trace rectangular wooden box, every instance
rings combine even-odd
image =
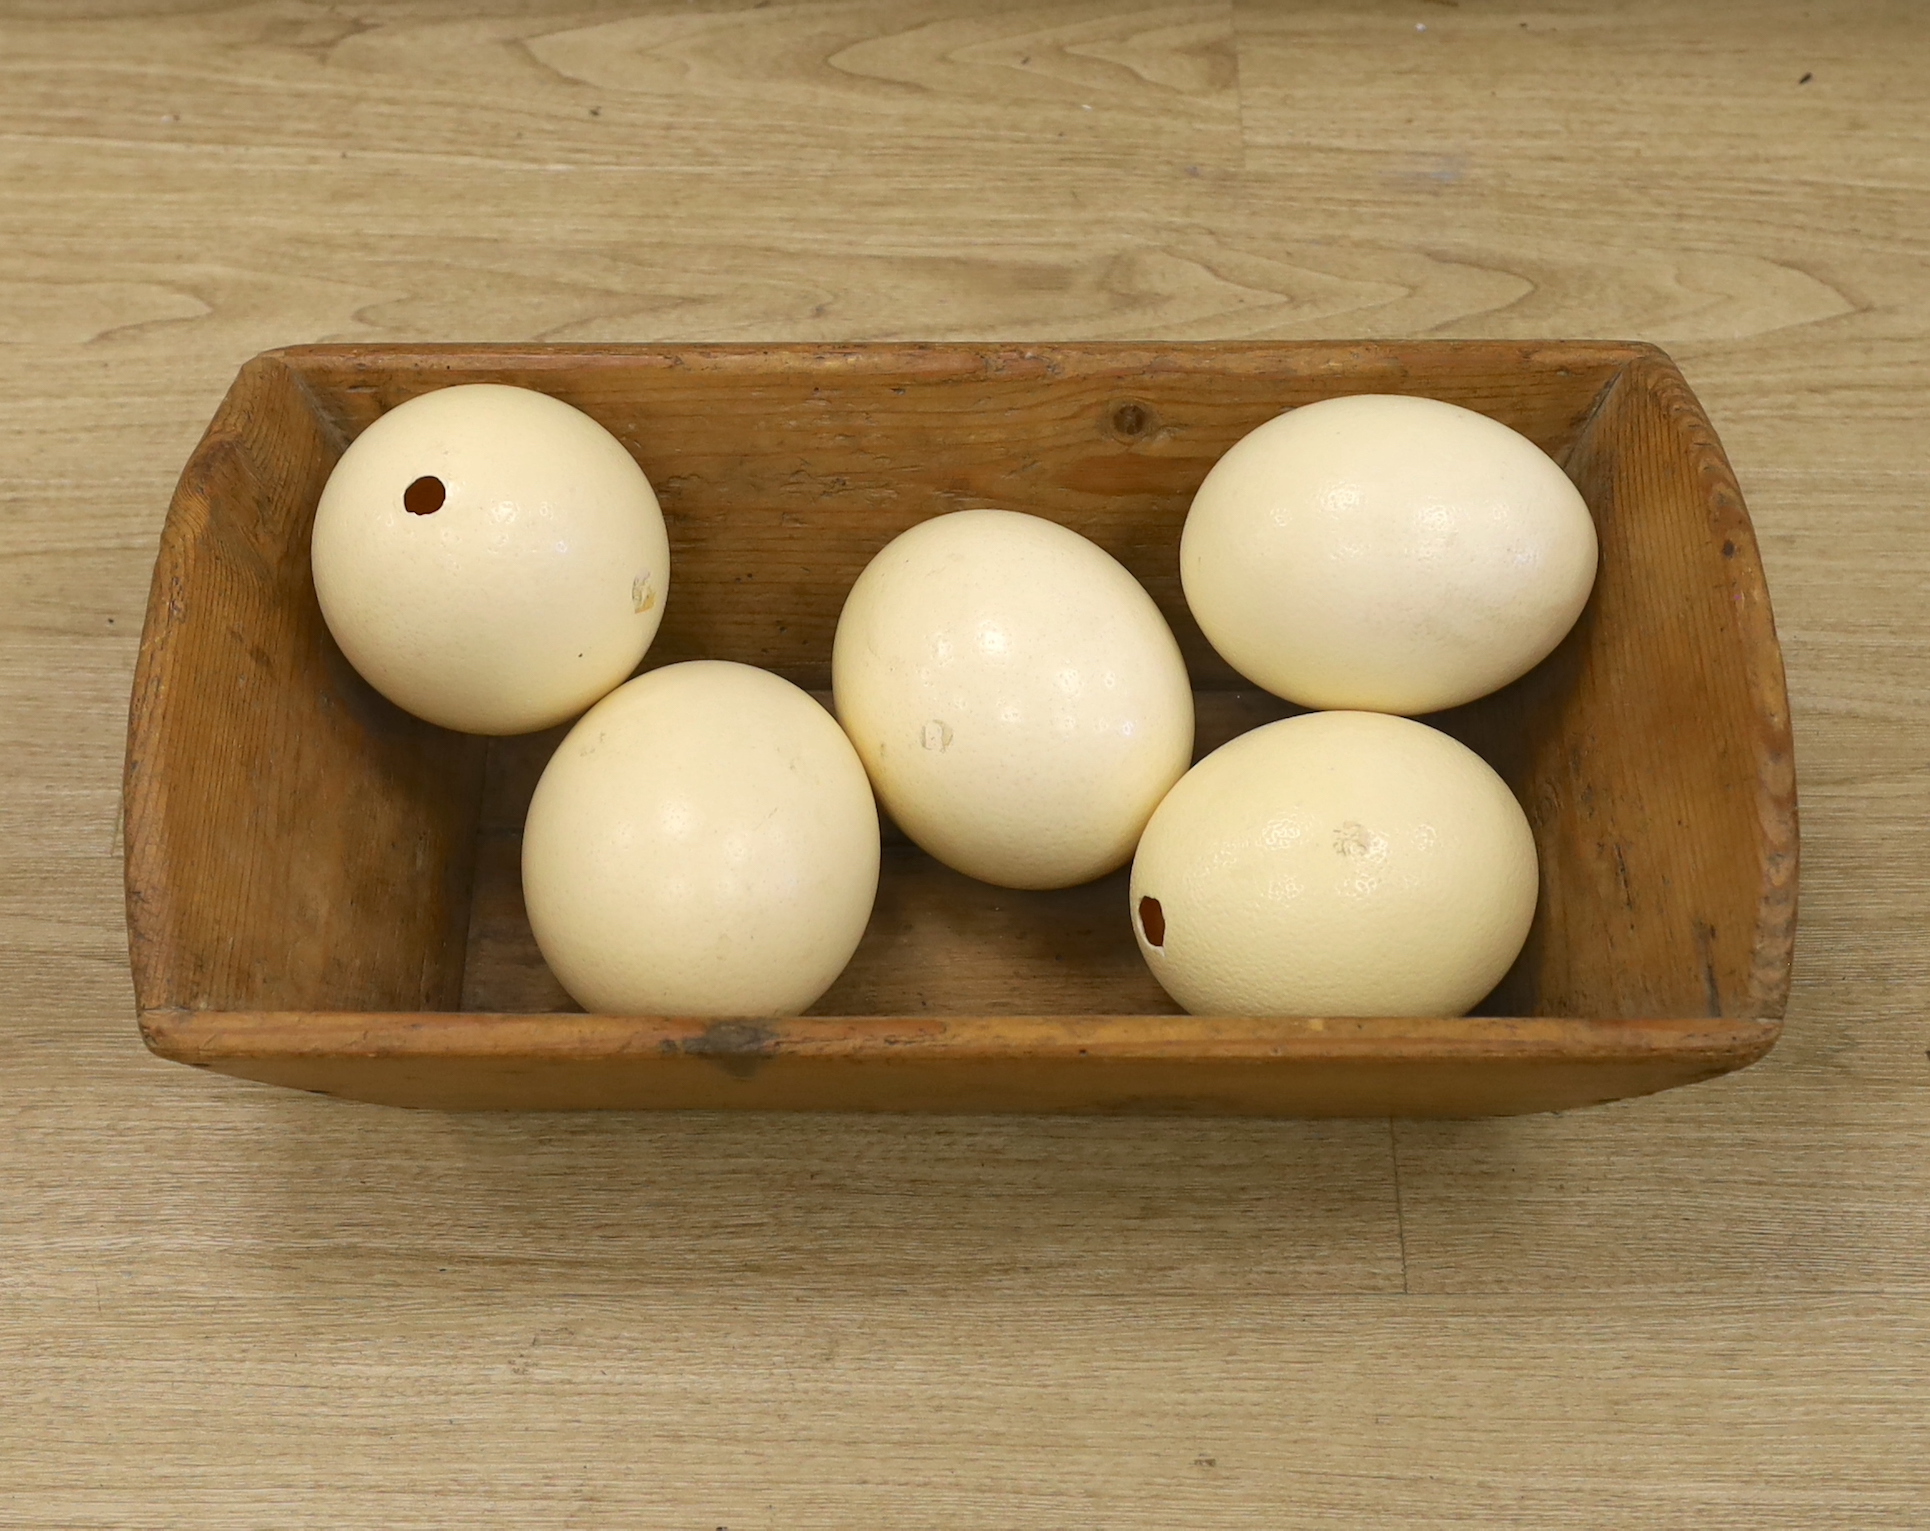
[[[1651,346],[1603,342],[293,348],[246,364],[183,473],[162,537],[132,700],[125,798],[129,928],[142,1032],[159,1055],[235,1075],[372,1101],[449,1108],[730,1107],[929,1111],[1171,1111],[1303,1115],[1477,1115],[1573,1107],[1704,1079],[1759,1059],[1776,1041],[1790,973],[1797,863],[1794,781],[1781,657],[1748,516],[1714,432],[1674,365]],[[1204,644],[1178,589],[1177,536],[1193,491],[1220,452],[1280,410],[1341,393],[1418,392],[1483,411],[1526,433],[1565,465],[1597,519],[1603,563],[1580,624],[1546,664],[1507,690],[1435,720],[1494,763],[1527,807],[1542,858],[1541,903],[1523,956],[1474,1018],[1229,1020],[1178,1014],[1136,955],[1121,874],[1065,893],[1011,893],[954,875],[892,835],[873,923],[849,970],[809,1017],[778,1021],[583,1016],[535,953],[516,883],[521,814],[555,735],[491,742],[438,730],[394,709],[354,675],[325,632],[308,573],[309,528],[321,486],[349,439],[386,409],[419,392],[484,379],[541,389],[588,411],[628,444],[662,497],[673,546],[671,593],[650,666],[706,655],[754,663],[821,690],[844,593],[890,537],[937,512],[989,504],[1050,516],[1096,540],[1144,581],[1178,634],[1198,691],[1201,751],[1289,709],[1249,688]]]

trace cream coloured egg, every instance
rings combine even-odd
[[[877,810],[862,767],[835,719],[807,693],[770,672],[724,661],[694,661],[654,670],[619,687],[582,717],[555,751],[531,799],[523,843],[523,888],[531,927],[545,960],[571,996],[593,1013],[689,1016],[765,1016],[798,1014],[823,994],[849,962],[869,918],[878,882],[880,852]]]
[[[1537,899],[1537,855],[1526,816],[1500,777],[1470,749],[1422,723],[1378,713],[1325,712],[1283,719],[1236,738],[1198,763],[1161,803],[1141,839],[1130,879],[1131,913],[1142,953],[1162,986],[1191,1013],[1237,1016],[1428,1017],[1462,1015],[1500,981],[1525,941]]]
[[[1471,701],[1518,678],[1548,654],[1573,625],[1587,600],[1596,570],[1597,538],[1585,501],[1557,464],[1527,438],[1479,413],[1434,399],[1363,394],[1321,401],[1274,418],[1238,441],[1209,471],[1189,510],[1181,540],[1181,570],[1186,599],[1208,640],[1237,671],[1276,694],[1307,707],[1421,714]]]
[[[326,483],[317,510],[311,544],[314,585],[328,629],[357,672],[398,706],[441,727],[481,734],[512,734],[548,727],[575,715],[622,682],[642,659],[661,621],[668,582],[668,545],[661,510],[647,478],[619,441],[588,415],[540,392],[490,383],[449,387],[412,398],[378,418],[348,447]]]
[[[910,838],[944,864],[992,884],[1029,889],[1065,887],[1091,880],[1125,863],[1154,807],[1189,764],[1194,723],[1191,686],[1177,644],[1152,599],[1124,568],[1094,543],[1053,521],[1010,511],[983,509],[949,513],[911,528],[886,546],[863,571],[844,605],[834,642],[833,675],[837,711],[886,809]]]

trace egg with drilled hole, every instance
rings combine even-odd
[[[1297,716],[1249,731],[1206,757],[1164,798],[1141,838],[1130,880],[1130,911],[1142,954],[1166,991],[1190,1013],[1234,1016],[1439,1017],[1462,1015],[1499,983],[1524,944],[1537,902],[1537,858],[1529,822],[1505,783],[1478,755],[1447,735],[1413,720],[1377,713],[1335,711]]]
[[[1237,442],[1210,470],[1191,504],[1181,538],[1181,572],[1186,599],[1207,638],[1233,668],[1273,693],[1307,707],[1418,714],[1466,703],[1513,681],[1546,657],[1575,623],[1590,593],[1597,566],[1597,537],[1586,503],[1560,467],[1527,437],[1475,411],[1425,397],[1362,395],[1323,400],[1275,417]]]
[[[523,841],[523,887],[530,925],[543,956],[564,988],[590,1012],[612,1014],[751,1017],[798,1014],[830,988],[857,948],[877,893],[880,853],[877,808],[860,762],[838,724],[812,696],[769,672],[725,661],[692,661],[652,671],[619,687],[578,721],[548,762],[531,801]]]
[[[834,643],[833,678],[837,710],[887,811],[911,839],[944,864],[986,882],[1021,889],[1059,888],[1089,881],[1125,864],[1152,809],[1189,764],[1194,722],[1191,688],[1177,644],[1152,599],[1127,570],[1092,541],[1047,519],[1006,510],[974,509],[939,516],[898,535],[864,569],[842,609]]]
[[[658,630],[668,586],[668,542],[652,485],[621,443],[598,422],[568,404],[530,389],[470,383],[419,395],[379,416],[343,453],[320,496],[311,541],[314,586],[328,629],[356,671],[394,704],[441,727],[479,734],[515,734],[552,726],[582,711],[632,674]]]

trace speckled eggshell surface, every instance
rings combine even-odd
[[[877,888],[880,854],[877,810],[862,767],[835,719],[807,693],[769,672],[724,661],[693,661],[648,672],[615,690],[580,720],[553,754],[531,801],[523,845],[523,887],[531,926],[546,961],[569,993],[593,1014],[772,1017],[800,1013],[822,995],[848,963],[865,929]]]
[[[1150,813],[1190,760],[1194,718],[1190,683],[1176,642],[1152,599],[1126,569],[1090,540],[1049,520],[1016,512],[985,509],[949,513],[911,528],[886,546],[860,575],[842,611],[834,646],[833,673],[837,710],[887,811],[917,845],[958,871],[997,885],[1030,889],[1066,887],[1099,877],[1127,861]]]
[[[1162,802],[1140,842],[1130,881],[1131,913],[1142,953],[1163,987],[1191,1013],[1236,1016],[1437,1017],[1462,1015],[1500,981],[1525,941],[1537,900],[1537,855],[1526,816],[1498,774],[1461,743],[1416,721],[1375,713],[1327,712],[1282,719],[1237,738],[1199,762]]]
[[[1584,500],[1559,466],[1526,437],[1479,413],[1429,398],[1361,394],[1321,401],[1272,419],[1237,442],[1211,469],[1194,498],[1182,533],[1181,570],[1186,599],[1208,640],[1235,669],[1271,692],[1309,708],[1373,710],[1412,715],[1459,705],[1509,684],[1545,657],[1571,628],[1584,606],[1595,576],[1598,540]]]
[[[311,543],[314,584],[329,631],[357,671],[396,705],[442,727],[480,734],[514,734],[551,726],[580,712],[623,681],[641,660],[661,622],[669,575],[668,543],[659,504],[645,475],[614,436],[576,408],[536,391],[491,384],[452,386],[407,400],[369,425],[340,458],[320,497]]]

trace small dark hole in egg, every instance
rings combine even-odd
[[[1165,922],[1160,902],[1155,898],[1148,896],[1140,900],[1138,908],[1140,925],[1148,943],[1155,948],[1163,948],[1165,933]]]
[[[441,480],[433,475],[425,475],[412,482],[403,493],[404,510],[413,515],[426,516],[439,510],[445,502],[446,490]]]

